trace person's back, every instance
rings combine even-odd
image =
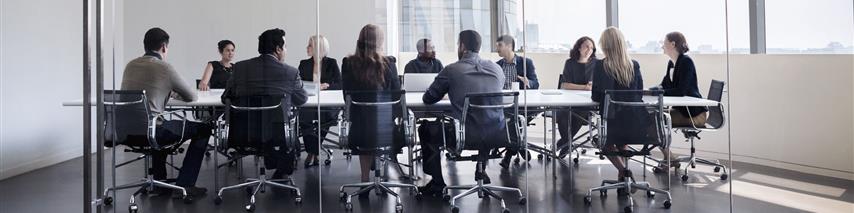
[[[466,53],[461,60],[447,66],[439,74],[423,97],[424,103],[435,103],[447,93],[454,108],[453,117],[458,119],[461,118],[464,103],[466,94],[479,93],[501,92],[502,90],[504,79],[501,68],[494,63],[488,60],[481,59],[477,53]],[[499,112],[498,115],[481,115],[484,117],[495,118],[502,115]],[[448,85],[446,89],[441,86],[444,84]],[[473,116],[477,118],[482,116]]]
[[[160,56],[155,53],[150,53],[130,61],[126,66],[124,72],[121,86],[122,90],[145,90],[152,116],[163,111],[166,103],[172,91],[176,92],[179,98],[184,101],[193,101],[197,99],[194,89],[186,83],[170,64],[160,59]]]
[[[283,109],[290,109],[291,106],[298,106],[304,104],[307,100],[307,96],[302,87],[302,83],[299,77],[299,73],[296,68],[279,62],[276,58],[270,55],[261,55],[261,56],[236,63],[233,67],[234,71],[223,95],[223,101],[228,98],[263,95],[278,96],[282,98]]]

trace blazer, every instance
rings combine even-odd
[[[286,111],[284,115],[290,115],[289,112],[292,106],[298,106],[304,104],[307,100],[307,96],[306,92],[303,88],[297,69],[289,65],[279,62],[276,58],[271,55],[261,55],[261,56],[239,62],[233,65],[233,72],[221,97],[223,104],[228,99],[249,96],[267,95],[281,97],[282,101],[282,109]]]
[[[672,61],[668,62],[667,70],[673,69],[672,78],[670,72],[667,72],[661,83],[662,88],[665,92],[664,96],[687,96],[699,98],[703,98],[698,89],[696,69],[692,59],[686,55],[680,54],[675,65]],[[709,110],[705,107],[673,107],[673,109],[685,116],[694,117]]]
[[[321,78],[320,82],[323,83],[329,84],[328,90],[341,90],[341,74],[337,62],[334,58],[324,57],[321,61],[321,71],[320,69]],[[313,81],[313,73],[314,59],[312,58],[301,60],[298,67],[301,79],[305,81]]]
[[[516,70],[518,76],[526,76],[524,72],[527,72],[527,76],[529,83],[529,89],[539,89],[539,84],[538,79],[535,71],[535,67],[531,59],[522,57],[517,55],[514,55]],[[498,67],[503,67],[507,63],[504,58],[496,62],[500,66]],[[524,85],[520,84],[520,89],[524,89]],[[510,80],[516,81],[516,79],[505,79]],[[525,62],[523,65],[523,59]]]

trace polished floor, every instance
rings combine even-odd
[[[736,162],[733,173],[728,181],[721,181],[710,167],[698,166],[687,182],[682,182],[678,176],[648,174],[646,179],[656,187],[666,187],[669,178],[674,205],[669,210],[662,208],[663,196],[647,197],[642,193],[633,194],[636,203],[635,212],[762,212],[852,212],[854,208],[854,184],[848,181]],[[599,185],[601,179],[614,177],[616,172],[608,162],[590,154],[582,156],[578,166],[556,165],[557,171],[552,170],[553,161],[532,159],[527,165],[524,161],[503,172],[494,160],[487,169],[495,184],[522,188],[528,199],[528,205],[516,204],[517,196],[509,194],[505,196],[512,212],[620,212],[627,201],[612,191],[606,198],[594,193],[592,205],[583,205],[583,198],[587,188]],[[82,212],[82,158],[73,160],[0,181],[0,212]],[[281,190],[269,190],[258,196],[256,212],[345,212],[343,203],[338,200],[339,185],[358,181],[358,159],[347,160],[339,154],[330,165],[298,170],[294,175],[297,185],[303,190],[303,204],[294,204],[291,193]],[[248,199],[244,191],[225,192],[223,205],[214,205],[212,192],[188,205],[168,197],[144,196],[139,200],[142,212],[241,212]],[[438,198],[426,198],[419,201],[404,191],[401,196],[405,212],[450,212],[449,205]],[[354,212],[393,212],[394,203],[390,196],[377,196],[372,193],[368,198],[354,198]],[[451,184],[467,184],[473,182],[473,162],[445,163],[446,179]],[[459,204],[462,212],[502,212],[496,199],[482,200],[473,195],[464,199]],[[117,183],[135,181],[141,173],[141,163],[119,169]],[[213,159],[207,159],[197,185],[213,189]],[[127,212],[128,191],[120,191],[114,206],[104,208],[105,212]],[[231,184],[238,183],[235,166],[221,171],[220,180]],[[632,167],[638,179],[642,179],[643,168],[637,162]],[[245,172],[248,176],[254,167],[251,160],[245,160]],[[121,153],[119,161],[135,156]],[[397,181],[396,174],[391,172],[392,180]],[[421,179],[415,184],[423,184],[427,180]],[[733,192],[732,199],[729,192],[732,183]]]

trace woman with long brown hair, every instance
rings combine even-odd
[[[357,47],[354,54],[342,59],[342,83],[344,91],[370,91],[399,90],[401,87],[396,66],[396,58],[389,56],[384,56],[382,51],[384,39],[384,32],[377,26],[372,24],[368,24],[361,29],[357,42]],[[354,153],[360,155],[361,177],[361,182],[368,182],[369,178],[371,165],[374,157],[372,153]],[[349,137],[351,141],[369,137],[361,137],[369,133],[350,130]],[[381,127],[370,127],[373,128],[383,128]]]

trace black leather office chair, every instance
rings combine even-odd
[[[373,181],[353,184],[345,184],[340,187],[340,197],[345,203],[345,210],[352,210],[352,197],[361,194],[374,190],[376,194],[388,193],[395,197],[397,212],[402,212],[402,205],[398,194],[389,188],[409,188],[411,194],[415,194],[416,199],[421,199],[421,194],[413,184],[382,182],[386,174],[387,162],[396,155],[401,148],[411,143],[412,125],[414,117],[407,115],[405,91],[401,90],[395,91],[345,91],[345,101],[344,120],[342,124],[341,141],[349,147],[354,154],[371,153],[374,157],[373,164],[375,168]],[[344,191],[345,188],[359,188],[350,195]]]
[[[274,96],[249,96],[233,99],[226,100],[227,108],[225,116],[227,124],[228,140],[216,146],[223,146],[234,150],[242,156],[256,156],[255,160],[259,163],[258,178],[248,178],[244,183],[220,188],[214,201],[217,205],[223,201],[221,196],[224,191],[245,187],[250,194],[250,201],[245,207],[246,211],[255,211],[255,195],[260,191],[264,191],[266,186],[270,186],[290,190],[295,194],[295,203],[302,203],[300,189],[293,185],[293,178],[279,179],[266,179],[265,157],[270,157],[280,150],[285,149],[292,153],[298,143],[292,128],[296,126],[295,121],[289,117],[290,109],[283,109],[281,102],[283,98]]]
[[[490,196],[499,200],[505,213],[509,211],[502,197],[494,192],[516,192],[520,198],[519,203],[525,205],[526,199],[519,188],[496,186],[484,183],[486,162],[490,159],[503,157],[498,153],[490,153],[490,150],[500,147],[526,149],[526,145],[517,127],[526,124],[520,119],[518,105],[518,92],[510,92],[506,93],[492,93],[466,94],[463,112],[461,120],[455,122],[457,129],[457,142],[454,147],[448,146],[446,148],[450,154],[449,160],[456,161],[476,161],[476,175],[477,184],[461,186],[448,186],[443,189],[444,199],[450,202],[452,212],[456,213],[460,210],[455,204],[456,200],[477,192],[479,197]],[[452,198],[448,192],[450,190],[464,190],[468,190]],[[462,150],[477,150],[478,154],[467,156],[462,155]],[[509,119],[512,125],[508,126],[503,116],[506,111],[512,112]],[[508,131],[517,131],[512,134]]]
[[[113,159],[116,159],[116,151],[118,144],[129,148],[124,151],[143,154],[145,165],[145,177],[137,182],[108,188],[104,192],[104,205],[111,205],[114,197],[108,196],[109,192],[133,188],[139,188],[130,198],[129,212],[134,213],[140,209],[134,200],[137,195],[150,191],[157,187],[161,187],[181,190],[186,204],[192,201],[183,187],[156,180],[150,170],[151,156],[156,152],[165,152],[169,154],[177,154],[184,139],[183,134],[180,141],[157,141],[156,134],[158,127],[157,123],[173,115],[181,118],[186,123],[186,116],[183,111],[167,111],[150,117],[150,109],[145,91],[141,90],[104,90],[105,121],[104,128],[105,137],[104,146],[112,147]],[[115,180],[116,167],[115,163],[112,167],[113,180]]]
[[[669,147],[668,134],[665,123],[666,119],[663,112],[663,91],[622,90],[620,91],[606,91],[600,122],[599,139],[596,143],[600,151],[596,154],[612,157],[620,157],[625,163],[624,180],[603,180],[602,186],[589,189],[584,199],[585,205],[590,205],[592,201],[591,193],[598,190],[601,196],[606,196],[609,189],[617,189],[623,193],[633,192],[637,189],[646,191],[648,197],[653,198],[656,192],[665,194],[667,197],[663,204],[666,209],[671,207],[671,197],[669,192],[661,189],[652,188],[648,182],[638,182],[633,178],[628,165],[633,156],[650,156],[650,151],[659,147]],[[632,196],[627,196],[630,204],[624,208],[625,212],[632,212],[634,203]],[[638,149],[627,149],[621,148],[629,145],[642,146]],[[653,97],[644,101],[643,96]]]
[[[694,126],[692,121],[692,126],[688,127],[674,127],[682,132],[686,138],[686,142],[690,142],[691,146],[689,156],[675,158],[677,162],[686,162],[691,168],[695,168],[697,163],[713,166],[715,167],[713,171],[717,173],[722,171],[721,180],[726,180],[728,177],[728,172],[727,167],[719,162],[719,160],[709,160],[696,157],[696,150],[694,145],[695,139],[700,139],[699,133],[705,131],[716,131],[724,126],[726,121],[723,104],[721,103],[723,92],[724,92],[725,82],[716,80],[712,80],[707,98],[714,101],[718,102],[718,105],[714,107],[709,107],[707,122],[701,126]],[[688,181],[688,168],[686,167],[682,176],[681,177],[682,181]]]

